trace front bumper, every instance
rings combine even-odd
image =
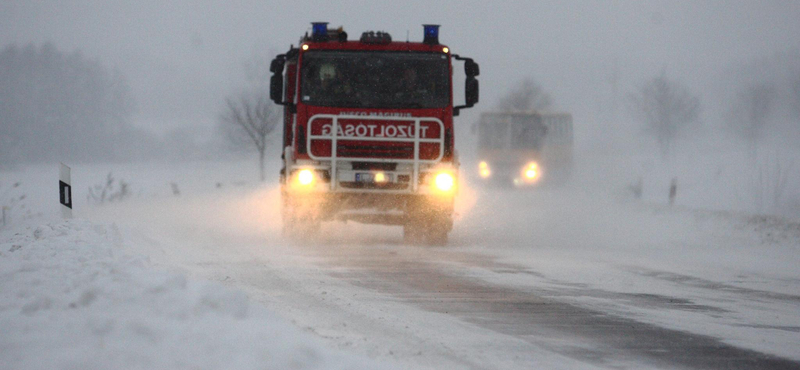
[[[392,194],[347,192],[284,192],[284,207],[294,212],[322,221],[354,221],[364,223],[395,225],[405,224],[410,218],[423,214],[432,214],[452,216],[454,207],[454,196],[450,195]]]
[[[282,193],[284,201],[284,212],[291,214],[323,221],[338,220],[350,220],[365,223],[400,225],[406,224],[410,219],[422,215],[426,217],[432,215],[443,216],[448,220],[452,219],[454,200],[458,190],[457,168],[449,163],[415,167],[411,164],[393,164],[388,162],[378,166],[371,164],[372,168],[339,162],[341,166],[332,172],[329,163],[296,163],[288,172],[282,172]],[[312,176],[314,180],[310,182],[300,180]]]

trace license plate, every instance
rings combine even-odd
[[[368,183],[372,183],[377,182],[375,173],[356,173],[355,178],[356,182]],[[382,182],[392,182],[392,174],[383,173],[384,178]]]

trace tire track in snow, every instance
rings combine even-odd
[[[401,300],[429,311],[447,314],[487,329],[522,339],[537,346],[589,363],[606,366],[635,363],[657,367],[711,369],[800,369],[800,363],[775,356],[733,346],[712,337],[683,332],[612,315],[563,302],[553,297],[551,290],[533,291],[491,284],[466,274],[453,263],[492,268],[492,261],[486,257],[466,256],[462,253],[397,246],[368,248],[339,245],[331,242],[299,247],[322,258],[319,264],[329,270],[330,275],[360,287],[391,294]],[[663,304],[663,297],[635,297],[654,305]],[[496,266],[499,271],[507,273],[514,266],[504,264]],[[590,296],[598,292],[586,292]]]

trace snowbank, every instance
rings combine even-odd
[[[260,306],[249,303],[246,294],[213,283],[191,280],[182,275],[159,271],[153,268],[147,258],[127,255],[121,252],[122,240],[115,226],[103,226],[80,220],[74,220],[3,231],[0,237],[0,369],[87,369],[136,368],[249,369],[332,369],[375,368],[373,364],[326,350],[307,335]]]

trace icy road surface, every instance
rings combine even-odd
[[[144,254],[160,267],[176,270],[197,278],[214,280],[243,291],[252,299],[341,350],[405,368],[640,368],[771,369],[800,368],[800,225],[785,220],[648,205],[599,196],[573,189],[512,192],[467,190],[461,195],[460,218],[447,247],[415,247],[403,245],[400,228],[334,223],[325,226],[320,241],[298,245],[280,239],[277,189],[225,191],[199,196],[131,202],[96,208],[88,213],[91,220],[118,222],[129,253]]]

